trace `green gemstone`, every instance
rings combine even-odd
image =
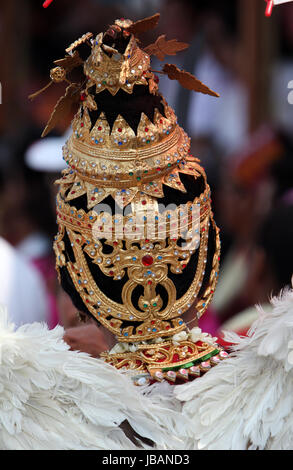
[[[149,306],[146,304],[144,304],[143,307],[146,308]]]
[[[129,172],[129,176],[133,176],[133,172]]]
[[[103,85],[106,85],[107,82],[104,80],[102,82]]]
[[[141,179],[141,177],[137,177],[137,181],[140,181]]]
[[[153,306],[156,307],[157,305],[157,303],[153,303]]]
[[[169,162],[167,166],[170,167],[171,167],[171,164]]]
[[[145,170],[144,172],[145,174],[148,173],[148,170]]]
[[[147,140],[146,143],[149,144],[150,142],[150,140]]]

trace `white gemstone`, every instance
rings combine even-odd
[[[160,379],[163,379],[164,376],[162,372],[158,371],[155,373],[155,376]]]
[[[167,379],[168,378],[171,380],[175,381],[176,377],[176,373],[173,371],[168,371],[166,375],[167,375]]]
[[[148,383],[148,382],[147,378],[141,377],[143,378],[139,378],[137,381],[137,384],[141,386],[142,385],[144,385]]]

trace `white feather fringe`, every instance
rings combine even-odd
[[[62,338],[64,331],[60,326],[51,331],[45,326],[38,323],[22,326],[16,332],[8,320],[6,311],[0,309],[0,449],[99,449],[104,450],[149,448],[143,441],[132,442],[125,434],[120,426],[126,419],[140,437],[154,441],[154,449],[293,449],[293,355],[291,350],[293,335],[293,290],[287,290],[278,298],[272,299],[273,311],[268,315],[260,310],[260,317],[253,326],[248,337],[240,338],[236,334],[226,333],[226,340],[236,343],[231,356],[210,371],[203,377],[185,385],[173,386],[167,383],[156,384],[150,387],[135,387],[130,378],[100,360],[91,358],[87,354],[70,350]]]
[[[45,325],[37,323],[23,326],[16,330],[9,324],[5,310],[0,313],[0,449],[16,450],[21,449],[130,449],[149,448],[139,441],[135,444],[128,438],[119,426],[126,419],[139,436],[153,440],[156,449],[185,448],[185,440],[192,430],[181,421],[181,405],[176,409],[170,405],[171,401],[167,398],[165,405],[140,392],[139,387],[135,387],[130,379],[102,361],[90,357],[84,353],[71,351],[62,339],[64,332],[60,325],[50,332]]]
[[[203,377],[185,385],[176,387],[174,392],[177,399],[183,402],[183,416],[193,420],[194,439],[198,441],[199,448],[204,449],[238,450],[245,449],[293,449],[293,361],[290,357],[293,335],[293,290],[285,289],[279,298],[271,299],[273,310],[267,315],[259,308],[259,318],[252,327],[248,337],[241,338],[233,333],[227,333],[225,339],[236,344],[230,357],[214,368]]]

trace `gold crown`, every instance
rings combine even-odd
[[[185,333],[186,327],[182,317],[187,310],[193,307],[198,318],[203,314],[212,298],[218,276],[220,246],[218,229],[213,219],[209,188],[204,171],[196,158],[189,154],[190,139],[178,123],[174,112],[159,94],[156,80],[150,66],[150,54],[138,47],[135,32],[157,21],[153,18],[136,23],[118,19],[107,34],[116,38],[117,48],[101,33],[94,40],[89,32],[66,49],[69,55],[55,64],[66,69],[66,78],[73,67],[83,64],[85,80],[82,84],[71,84],[57,105],[45,130],[51,129],[60,113],[73,100],[78,101],[79,107],[72,124],[73,132],[63,150],[63,157],[69,167],[57,182],[60,186],[57,202],[57,219],[59,231],[54,243],[57,269],[61,280],[64,269],[70,277],[73,287],[89,313],[116,336],[120,344],[136,344],[136,352],[105,354],[105,360],[116,367],[126,367],[139,375],[149,373],[156,381],[164,377],[171,381],[179,377],[186,378],[186,365],[190,375],[198,376],[198,366],[203,372],[218,361],[219,347],[201,341],[194,343],[189,339],[177,346],[172,343],[173,335]],[[109,117],[107,103],[125,93],[136,103],[137,87],[144,92],[144,99],[152,103],[152,111],[137,108],[138,116],[133,120],[119,104]],[[188,73],[169,66],[166,73],[188,87],[204,93],[216,94]],[[162,209],[159,202],[165,198],[165,190],[184,196],[181,203]],[[103,286],[111,281],[115,290],[115,281],[121,287],[121,302],[107,296]],[[188,269],[192,277],[179,296],[176,287],[178,280]],[[78,47],[89,44],[92,52],[84,62],[78,56]],[[184,177],[200,188],[194,196],[188,195]],[[183,47],[181,43],[167,42],[160,42],[160,56],[165,43],[166,50]],[[111,200],[118,212],[107,211],[103,204]],[[54,69],[55,82],[65,76]],[[155,44],[148,47],[148,51],[157,51]],[[121,43],[127,44],[122,52]]]

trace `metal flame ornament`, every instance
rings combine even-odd
[[[272,13],[273,7],[277,5],[280,5],[289,2],[293,0],[265,0],[267,4],[265,14],[266,17],[270,17]]]
[[[43,8],[45,8],[49,7],[53,0],[45,0],[45,2],[43,4]]]

